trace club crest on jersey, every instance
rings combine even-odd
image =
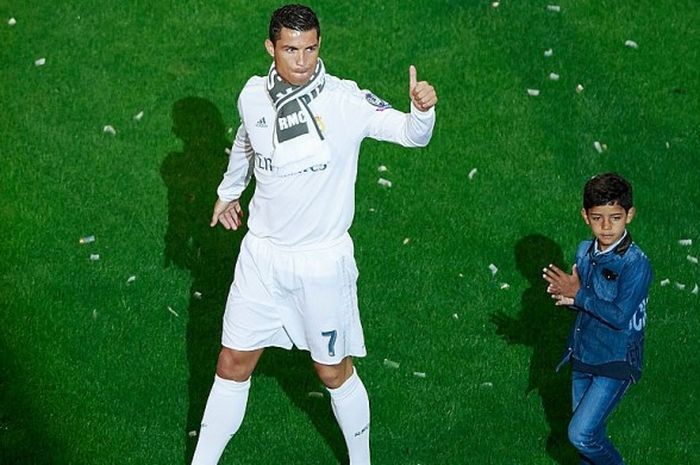
[[[321,132],[321,133],[325,133],[326,129],[325,124],[323,120],[320,116],[315,116],[315,118],[316,124]]]
[[[365,96],[367,102],[376,107],[378,111],[382,111],[386,109],[391,108],[391,105],[387,102],[378,97],[369,91]]]

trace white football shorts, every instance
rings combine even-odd
[[[291,349],[293,345],[300,349],[309,351],[313,360],[321,364],[334,365],[340,363],[345,356],[364,357],[366,353],[357,300],[357,271],[352,240],[347,233],[337,240],[302,249],[292,249],[274,246],[267,240],[254,236],[249,231],[243,239],[235,269],[234,278],[228,297],[223,321],[222,346],[238,350],[247,351],[268,347]]]

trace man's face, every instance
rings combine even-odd
[[[613,244],[623,236],[627,224],[631,222],[635,214],[634,206],[628,211],[618,204],[610,205],[596,206],[589,209],[582,209],[581,212],[585,222],[589,225],[598,242],[601,251],[605,251]]]
[[[274,59],[276,70],[283,79],[292,85],[303,85],[307,83],[313,74],[317,64],[321,39],[315,29],[301,32],[283,27],[280,32],[280,36],[274,44],[268,38],[265,42],[265,46],[268,52]]]

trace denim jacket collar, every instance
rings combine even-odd
[[[611,255],[615,254],[621,257],[625,254],[630,247],[633,241],[630,232],[626,231],[625,235],[621,241],[616,245],[614,250],[607,255]],[[587,252],[590,257],[595,256],[595,246],[598,240],[593,240]],[[601,255],[606,255],[604,254],[598,254]]]

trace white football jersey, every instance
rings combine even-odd
[[[266,89],[266,78],[255,76],[248,81],[239,96],[238,107],[241,123],[234,141],[227,170],[217,192],[220,200],[231,201],[239,198],[253,174],[256,180],[255,189],[250,205],[247,224],[250,232],[258,237],[268,239],[272,244],[283,247],[300,248],[338,239],[348,231],[353,219],[356,174],[360,144],[365,137],[393,142],[408,147],[421,147],[427,145],[431,137],[435,119],[434,108],[422,113],[411,104],[411,112],[407,114],[396,110],[370,92],[359,88],[355,82],[326,75],[325,87],[318,97],[310,102],[310,108],[330,148],[330,162],[291,175],[279,176],[272,173],[273,136],[276,114]]]

